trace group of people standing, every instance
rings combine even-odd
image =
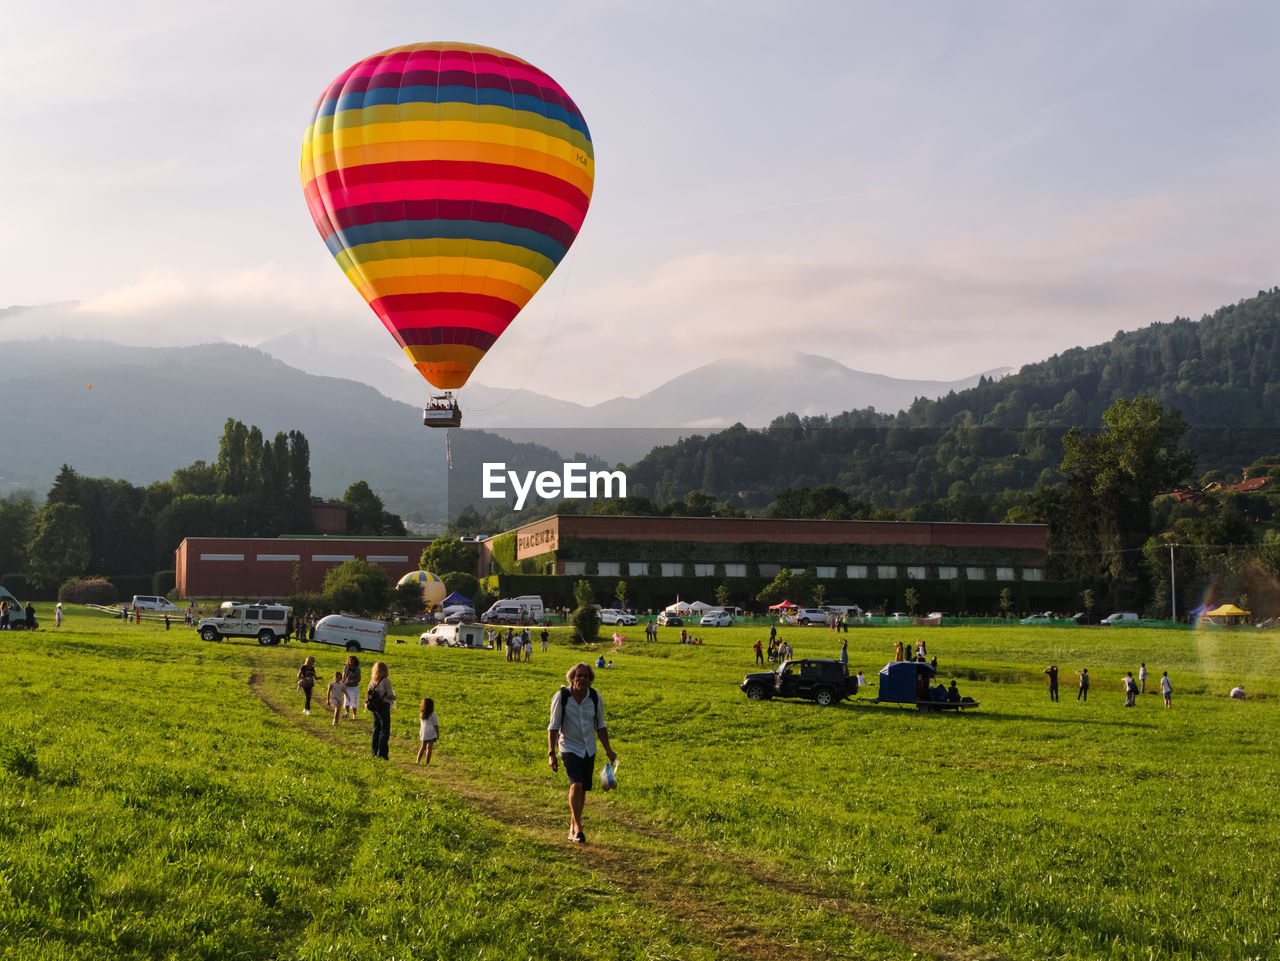
[[[1144,661],[1140,665],[1137,680],[1131,670],[1121,679],[1125,707],[1135,707],[1137,702],[1137,696],[1144,693],[1148,677],[1148,670]],[[1055,702],[1059,701],[1058,681],[1059,669],[1056,664],[1051,664],[1042,672],[1048,677],[1050,701]],[[1078,678],[1077,702],[1087,702],[1090,683],[1090,676],[1087,668],[1081,668],[1075,672]],[[1163,671],[1159,684],[1165,707],[1171,709],[1172,685],[1167,671]]]
[[[390,682],[388,664],[378,660],[373,666],[368,686],[365,690],[365,706],[373,718],[371,752],[374,757],[389,760],[391,713],[396,704],[397,696]],[[359,708],[362,672],[358,657],[353,654],[348,656],[342,669],[335,672],[327,688],[325,705],[333,711],[333,726],[337,726],[341,717],[356,721]],[[420,744],[417,759],[421,764],[424,754],[429,765],[435,743],[439,736],[440,726],[432,698],[423,698],[420,704]],[[304,715],[310,715],[312,696],[318,676],[314,656],[307,656],[298,671],[297,686],[304,694]]]
[[[517,635],[512,627],[508,627],[504,638],[500,630],[490,628],[486,630],[486,641],[488,646],[496,650],[505,650],[506,661],[531,663],[532,645],[532,636],[527,626]],[[540,637],[541,649],[544,653],[548,650],[549,640],[549,631],[543,626]]]

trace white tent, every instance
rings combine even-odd
[[[672,613],[682,615],[688,614],[691,609],[691,605],[686,602],[678,600],[664,609],[665,613]]]
[[[712,605],[700,601],[696,601],[688,605],[688,611],[695,612],[701,614],[713,610],[720,610]]]

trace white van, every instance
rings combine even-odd
[[[430,628],[420,636],[420,644],[442,646],[472,648],[482,648],[486,646],[485,628],[476,624],[439,624]]]
[[[544,618],[544,609],[542,598],[536,595],[523,595],[515,598],[499,600],[488,609],[482,619],[485,623],[502,624],[539,624]]]
[[[1118,612],[1112,614],[1107,617],[1102,619],[1100,623],[1104,625],[1139,625],[1139,617],[1137,613],[1131,612]]]
[[[181,610],[179,606],[169,601],[166,597],[160,596],[134,595],[130,605],[132,609],[155,610],[173,612]]]
[[[204,641],[216,641],[226,637],[256,637],[261,645],[278,644],[287,634],[291,625],[292,610],[289,606],[239,604],[224,602],[220,608],[217,616],[201,618],[195,628]]]
[[[338,614],[331,614],[320,619],[316,624],[313,642],[343,647],[350,653],[357,653],[363,651],[383,652],[385,648],[387,625],[382,621],[371,620]]]

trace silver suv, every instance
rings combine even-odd
[[[802,608],[797,610],[794,616],[795,623],[803,626],[814,625],[824,625],[828,624],[827,613],[821,609],[815,608]]]

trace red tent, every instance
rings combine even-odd
[[[798,606],[787,600],[785,600],[777,604],[770,606],[769,610],[789,609]]]

